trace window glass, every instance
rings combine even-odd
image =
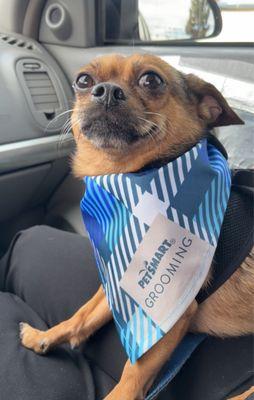
[[[216,42],[254,42],[254,0],[214,0],[218,7],[221,15],[222,25],[221,33],[217,35],[220,22],[218,16],[211,5],[212,1],[204,0],[106,0],[106,41],[117,42],[125,41],[142,42],[149,42],[177,40],[200,40]]]
[[[196,39],[210,36],[214,30],[214,18],[207,0],[177,0],[177,7],[175,1],[163,0],[139,0],[139,26],[140,38],[144,40],[148,39],[153,41],[160,40]]]

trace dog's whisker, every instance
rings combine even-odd
[[[153,126],[159,129],[160,129],[160,126],[156,123],[147,119],[143,118],[139,116],[138,117],[138,118],[144,121],[150,125],[153,125],[149,127],[152,127]]]
[[[68,133],[70,128],[69,129],[70,122],[71,124],[71,120],[69,117],[65,122],[60,132],[59,139],[57,145],[57,151],[59,152],[63,142],[64,142],[66,137]]]
[[[74,120],[70,117],[71,118],[68,118],[64,125],[63,126],[63,127],[61,131],[61,133],[65,135],[68,134],[69,131],[72,125],[72,120]]]
[[[67,142],[69,141],[73,141],[73,138],[66,137],[70,131],[72,129],[78,124],[82,121],[79,119],[73,122],[73,118],[72,120],[66,121],[68,122],[68,126],[66,126],[64,134],[60,135],[59,141],[58,142],[57,147],[58,153],[61,149],[62,144]]]
[[[143,131],[140,131],[140,133],[142,136],[146,136],[148,134],[152,137],[155,142],[156,140],[157,139],[153,136],[152,131],[152,127],[149,123],[148,125],[144,125],[143,127]]]
[[[153,141],[157,146],[157,143],[155,138],[152,133],[150,129],[145,129],[145,134],[149,136]]]
[[[59,140],[61,143],[68,134],[70,130],[71,126],[69,120],[63,127],[60,134]]]
[[[73,123],[73,119],[69,118],[65,123],[62,128],[60,135],[60,142],[63,142],[70,131],[72,127],[72,126],[76,125],[76,122]]]
[[[139,119],[144,120],[147,124],[148,122],[148,126],[146,127],[145,125],[144,130],[144,134],[149,136],[155,144],[156,149],[157,149],[159,150],[158,144],[159,145],[160,145],[160,141],[158,139],[156,135],[155,137],[151,129],[152,128],[151,124],[153,124],[153,122],[148,120],[143,119],[145,118],[139,117],[137,118],[141,118]],[[158,154],[159,156],[159,151]]]
[[[68,113],[70,113],[74,111],[74,109],[69,109],[61,113],[51,120],[47,125],[44,130],[44,134],[47,133],[48,130],[51,124],[52,125],[54,123],[60,118]]]
[[[144,111],[144,114],[156,115],[162,117],[163,117],[160,113],[154,112]]]
[[[155,134],[154,133],[151,129],[153,127],[155,127],[159,129],[160,133],[164,134],[163,135],[163,137],[168,134],[168,127],[166,126],[166,122],[169,122],[169,126],[171,122],[164,119],[161,124],[160,126],[152,121],[139,117],[139,118],[143,120],[149,124],[149,126],[147,129],[145,126],[145,134],[148,134],[154,142],[156,144],[157,156],[158,158],[162,156],[163,155],[161,150],[162,142],[162,137]]]
[[[58,142],[57,147],[57,151],[61,150],[60,149],[60,148],[65,140],[65,139],[69,132],[72,124],[71,117],[67,119],[62,128],[60,133]]]
[[[69,134],[68,133],[72,124],[72,122],[69,118],[69,121],[68,119],[63,127],[62,131],[61,131],[63,135]]]
[[[66,130],[67,129],[70,122],[70,119],[68,119],[64,124],[62,127],[61,132],[61,134],[64,134]]]
[[[157,155],[158,159],[161,155],[161,143],[162,145],[161,137],[155,134],[152,129],[154,127],[164,134],[168,133],[167,132],[167,131],[164,125],[165,125],[165,121],[162,122],[164,123],[160,126],[156,123],[154,122],[138,116],[139,119],[147,123],[149,125],[144,127],[144,134],[149,136],[155,144],[155,146],[157,153]]]

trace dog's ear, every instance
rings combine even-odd
[[[220,92],[213,85],[209,83],[204,81],[196,76],[192,74],[184,75],[186,85],[186,90],[195,95],[198,100],[198,113],[200,118],[206,121],[208,128],[237,124],[244,124],[241,118],[234,112]]]

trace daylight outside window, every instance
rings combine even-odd
[[[107,12],[111,11],[106,18],[106,40],[118,42],[129,40],[135,42],[163,42],[183,40],[193,41],[226,42],[254,42],[254,0],[181,0],[174,1],[166,0],[124,0],[120,1],[116,0],[107,0],[106,5]]]
[[[211,10],[206,0],[178,0],[176,8],[176,3],[166,0],[139,0],[139,30],[141,39],[155,41],[160,40],[172,40],[192,38],[197,39],[201,37],[207,37],[211,35],[213,31],[213,18]],[[219,36],[211,39],[211,41],[222,42],[254,42],[254,0],[218,0],[217,3],[221,10],[222,22],[222,30]],[[240,25],[241,29],[237,29]]]

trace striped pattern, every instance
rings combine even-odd
[[[89,233],[102,282],[123,345],[131,361],[134,362],[158,341],[166,334],[151,319],[132,297],[121,288],[120,282],[149,228],[152,214],[162,213],[169,219],[210,244],[216,246],[229,196],[231,180],[227,163],[219,151],[204,140],[182,156],[158,169],[152,169],[141,173],[117,174],[85,178],[86,192],[81,202],[81,210]],[[187,182],[198,191],[202,178],[205,189],[203,195],[196,201],[194,213],[188,212],[188,195],[185,191]],[[185,213],[177,205],[182,202]],[[143,219],[144,213],[148,216],[147,220]]]
[[[198,156],[198,152],[202,147],[200,143],[184,155],[183,158],[179,158],[171,163],[168,164],[164,167],[152,171],[152,178],[147,180],[147,187],[150,193],[151,193],[169,205],[170,203],[170,197],[174,197],[177,193],[179,188],[190,171],[193,163]],[[96,182],[99,186],[103,188],[124,204],[127,209],[131,212],[140,201],[142,197],[143,193],[142,187],[145,173],[137,174],[133,173],[127,174],[113,174],[89,178]],[[170,185],[167,184],[170,180]]]
[[[230,194],[231,176],[226,160],[222,157],[220,152],[215,147],[208,144],[207,148],[210,164],[214,172],[215,176],[205,194],[203,201],[198,205],[198,209],[194,219],[198,229],[199,237],[205,240],[215,247],[219,237],[220,231],[227,205],[228,199]]]
[[[154,172],[150,190],[153,195],[158,197],[159,199],[163,201],[169,206],[171,202],[170,199],[176,196],[180,187],[182,185],[191,169],[192,166],[198,155],[198,150],[200,150],[202,146],[198,143],[197,148],[193,148],[182,157],[178,158],[174,161],[159,169]],[[170,185],[168,184],[170,181]]]
[[[122,234],[122,230],[126,225],[128,220],[129,214],[128,210],[113,196],[98,185],[90,178],[86,178],[86,183],[87,191],[89,194],[86,198],[83,205],[84,210],[96,219],[101,226],[106,240],[111,251],[112,251],[119,238]]]
[[[134,302],[134,308],[132,316],[127,325],[121,336],[121,341],[124,347],[128,349],[128,356],[131,362],[133,363],[152,347],[152,345],[162,338],[164,334],[158,326],[156,326],[150,317],[146,315],[141,307]]]

